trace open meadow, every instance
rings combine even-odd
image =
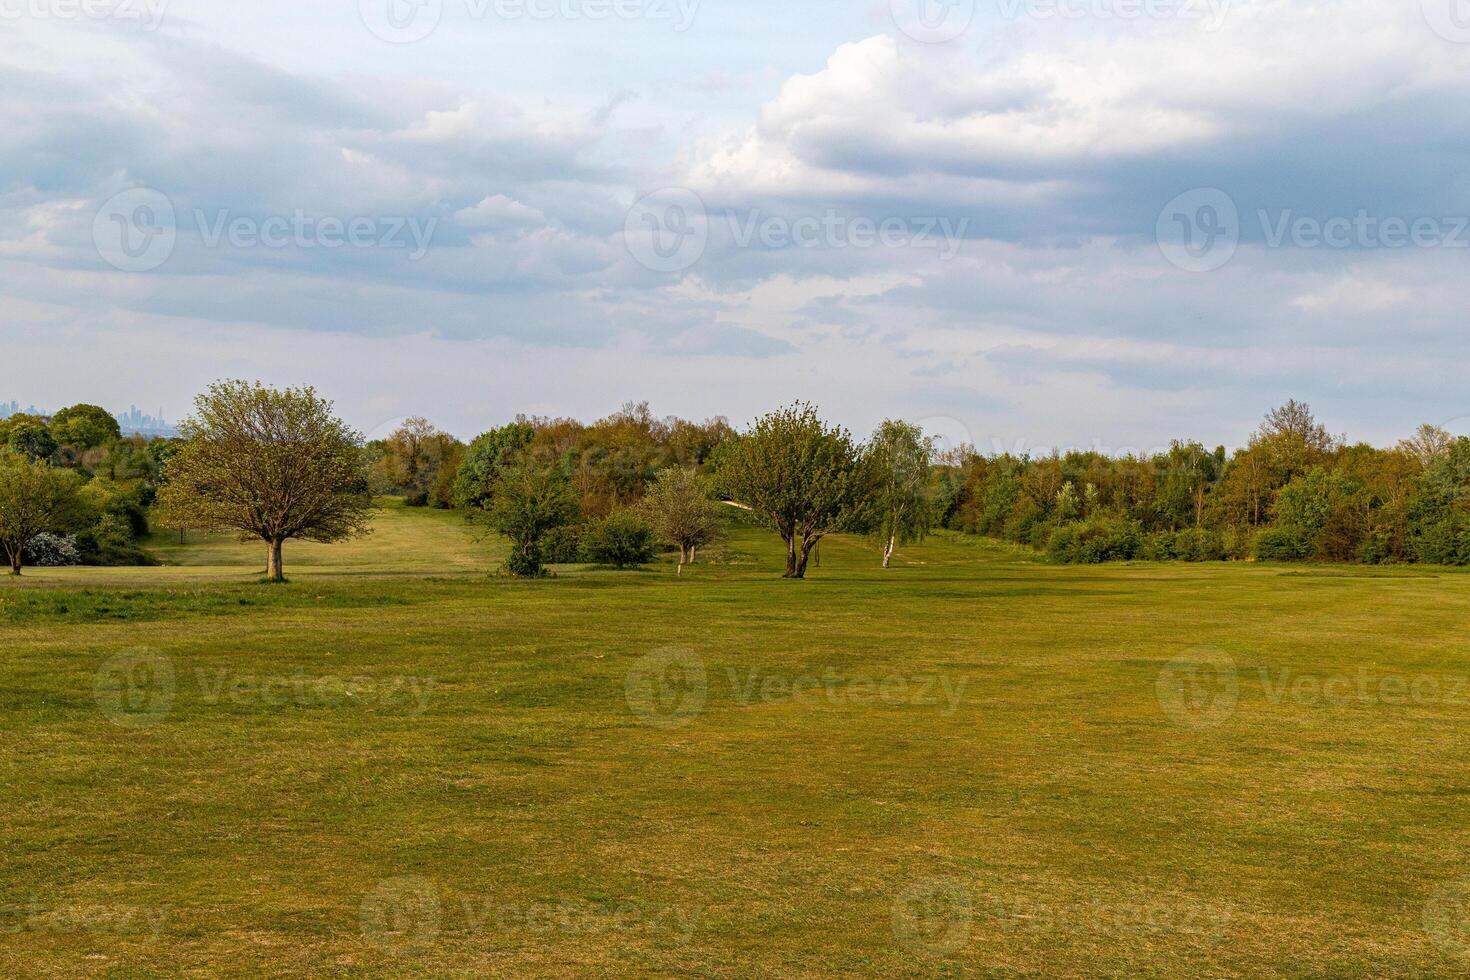
[[[749,526],[679,576],[668,559],[634,572],[560,566],[554,579],[521,582],[495,574],[506,545],[473,535],[456,514],[387,504],[371,537],[336,545],[287,544],[284,585],[260,584],[264,549],[223,536],[150,541],[164,567],[34,569],[1,585],[0,974],[11,976],[691,975],[698,976],[1456,976],[1470,969],[1470,575],[1445,569],[1252,564],[1053,566],[997,542],[945,533],[899,551],[887,572],[867,541],[830,538],[807,581],[783,581],[781,541]]]

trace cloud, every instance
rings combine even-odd
[[[424,410],[468,431],[514,411],[600,414],[633,396],[693,414],[744,414],[804,394],[859,430],[888,414],[956,419],[985,439],[1150,444],[1185,431],[1222,442],[1240,438],[1267,405],[1294,394],[1341,413],[1337,427],[1387,438],[1423,419],[1466,414],[1451,365],[1462,362],[1463,249],[1273,247],[1268,232],[1281,217],[1441,218],[1470,214],[1469,45],[1446,44],[1426,27],[1416,6],[1361,0],[1261,0],[1234,4],[1219,31],[1197,23],[984,24],[951,45],[915,44],[896,33],[770,46],[722,34],[687,79],[609,77],[572,98],[518,94],[475,58],[434,62],[457,35],[448,28],[408,61],[330,51],[290,59],[190,22],[158,33],[10,31],[1,61],[0,276],[6,284],[6,349],[29,357],[27,374],[61,386],[122,366],[143,385],[169,386],[153,345],[174,345],[204,380],[237,373],[338,383],[361,424]],[[403,219],[434,230],[418,261],[395,249],[209,246],[197,219],[257,222],[300,213],[307,219]],[[98,205],[137,185],[166,192],[180,218],[178,247],[158,271],[129,275],[106,266],[91,239]],[[1239,252],[1218,271],[1198,275],[1170,266],[1153,240],[1161,206],[1191,187],[1223,188],[1241,215]],[[688,186],[704,199],[710,240],[691,267],[665,274],[640,266],[622,241],[628,205],[650,189]],[[535,59],[566,54],[541,30],[514,83],[536,93]],[[400,405],[352,390],[351,370],[364,368],[377,387],[404,386]],[[748,233],[763,224],[826,228],[811,242]],[[618,63],[659,63],[656,42],[630,36]],[[909,236],[888,245],[852,232],[894,220]],[[779,27],[765,5],[741,14],[769,35]],[[935,249],[916,241],[925,222],[949,230]],[[723,65],[719,47],[744,43],[759,49]],[[490,380],[505,390],[491,397],[457,391]],[[22,400],[66,401],[40,390]]]

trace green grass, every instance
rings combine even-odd
[[[496,975],[897,976],[1450,976],[1470,971],[1470,807],[1470,688],[1451,690],[1469,671],[1470,577],[1446,570],[1215,565],[1049,566],[989,541],[945,535],[904,551],[888,573],[861,541],[831,540],[808,582],[779,580],[779,542],[742,528],[719,560],[675,574],[668,562],[633,574],[573,569],[536,583],[490,576],[503,550],[468,533],[455,515],[388,507],[372,537],[338,546],[287,545],[287,586],[258,585],[261,549],[222,537],[156,545],[165,568],[35,570],[0,587],[5,656],[0,675],[0,974],[18,976]],[[1236,688],[1179,688],[1179,658],[1234,664]],[[705,671],[705,698],[673,671],[658,702],[640,680],[668,661]],[[1399,698],[1383,677],[1419,684],[1420,696]]]

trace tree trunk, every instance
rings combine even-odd
[[[895,546],[896,536],[891,534],[883,555],[882,567],[886,569],[890,567],[891,559]]]
[[[22,564],[22,548],[16,547],[13,551],[8,544],[6,549],[12,576],[20,576]]]
[[[689,550],[689,563],[695,563],[697,559],[697,546],[691,546]]]
[[[679,565],[681,566],[687,562],[687,550],[684,544],[680,542],[679,547]]]
[[[787,566],[784,578],[798,578],[804,576],[805,556],[804,552],[799,575],[798,570],[798,558],[796,537],[794,533],[786,539],[787,547]]]
[[[275,582],[284,582],[282,559],[282,539],[269,539],[268,544],[268,561],[266,575],[269,580]]]
[[[800,551],[796,571],[793,577],[800,579],[804,579],[806,574],[810,553],[810,548],[804,545]]]

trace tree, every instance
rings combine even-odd
[[[11,428],[7,440],[8,447],[15,452],[24,456],[33,461],[48,461],[57,453],[58,445],[45,424],[36,419],[22,423]]]
[[[377,465],[391,487],[406,491],[408,505],[421,506],[429,503],[441,470],[446,465],[457,466],[459,457],[455,450],[459,444],[452,436],[439,430],[425,418],[417,416],[406,419],[381,445],[383,454]]]
[[[515,461],[520,453],[528,447],[536,435],[534,427],[526,422],[515,422],[486,432],[475,438],[465,451],[455,476],[454,497],[456,505],[462,508],[485,508],[492,497],[493,487],[500,477]]]
[[[1171,531],[1187,527],[1200,528],[1203,524],[1205,506],[1208,495],[1223,474],[1225,467],[1225,448],[1219,447],[1213,455],[1198,443],[1174,440],[1167,455],[1159,458],[1158,467],[1162,478],[1156,494],[1156,506]]]
[[[60,444],[81,449],[92,449],[121,438],[120,426],[115,417],[100,406],[82,403],[61,409],[52,417],[51,432]]]
[[[811,551],[826,535],[854,527],[862,517],[874,484],[871,463],[844,428],[827,428],[811,405],[800,402],[762,417],[722,455],[722,482],[727,491],[766,520],[787,545],[786,578],[804,579]]]
[[[1308,404],[1289,399],[1287,403],[1268,412],[1260,427],[1260,434],[1264,437],[1294,436],[1302,442],[1307,449],[1317,454],[1331,453],[1339,442],[1317,421]]]
[[[678,467],[671,467],[660,472],[646,494],[641,509],[658,535],[679,547],[679,565],[696,561],[698,549],[718,539],[723,529],[720,505],[712,499],[706,479],[694,471]]]
[[[882,567],[889,568],[896,544],[921,540],[931,529],[932,512],[929,474],[932,445],[919,426],[900,421],[889,420],[882,423],[868,448],[877,481],[873,498],[872,530],[883,550]]]
[[[497,531],[511,540],[512,550],[506,564],[511,573],[525,578],[541,575],[543,559],[542,542],[548,532],[573,522],[578,514],[578,506],[567,479],[556,469],[537,466],[529,460],[522,460],[503,472],[495,483],[486,507],[486,521]]]
[[[72,471],[53,468],[40,461],[31,460],[11,451],[0,449],[0,544],[4,549],[13,575],[20,576],[26,547],[41,533],[56,530],[77,506],[80,477]]]
[[[1397,448],[1403,453],[1416,459],[1423,469],[1427,470],[1449,453],[1455,441],[1455,437],[1443,428],[1435,425],[1423,424],[1418,427],[1414,436],[1399,443]]]
[[[185,442],[166,464],[158,501],[162,522],[172,527],[225,528],[262,539],[267,545],[267,578],[283,582],[282,544],[291,538],[328,543],[367,533],[373,504],[361,436],[332,414],[332,405],[309,387],[277,390],[241,381],[215,383],[195,400],[196,415],[180,425]]]
[[[581,546],[585,559],[593,563],[611,565],[619,570],[644,564],[654,559],[654,531],[645,521],[631,511],[618,511],[593,524],[582,537]]]

